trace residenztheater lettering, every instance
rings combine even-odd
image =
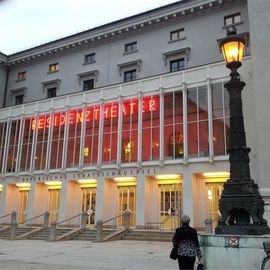
[[[82,110],[76,110],[70,111],[67,115],[66,112],[55,113],[52,115],[42,115],[37,119],[33,119],[31,123],[32,129],[40,129],[49,128],[51,125],[55,127],[64,125],[67,123],[71,125],[72,124],[92,121],[99,120],[100,116],[100,107],[98,104],[97,106],[89,107],[84,111]],[[142,101],[141,107],[142,113],[147,112],[158,111],[159,107],[159,97],[144,97]],[[131,100],[123,101],[123,104],[121,106],[122,115],[125,116],[133,115],[134,113],[138,113],[139,99],[133,99]],[[103,108],[103,115],[104,119],[113,118],[118,118],[118,113],[119,107],[118,103],[112,103],[108,104],[105,104]]]

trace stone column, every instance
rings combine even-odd
[[[189,216],[190,218],[190,225],[193,226],[193,182],[195,177],[193,176],[192,172],[191,172],[187,170],[183,175],[183,189],[182,187],[183,195],[183,214],[185,214]]]
[[[102,242],[103,236],[103,231],[102,233],[103,227],[103,222],[102,220],[98,220],[96,224],[96,242]]]
[[[142,175],[138,175],[137,178],[136,197],[137,197],[136,202],[136,223],[135,225],[137,229],[140,229],[145,228],[146,224],[145,223],[145,191],[146,193],[145,186],[145,182],[146,180],[144,176]]]
[[[47,210],[44,214],[44,220],[43,227],[46,228],[48,227],[49,223],[49,215],[50,215],[48,211]]]
[[[48,241],[51,241],[52,242],[56,240],[56,222],[52,222],[51,225],[50,236]]]

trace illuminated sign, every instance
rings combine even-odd
[[[33,130],[36,128],[40,129],[49,128],[51,124],[55,127],[64,125],[67,123],[69,124],[82,123],[84,119],[85,123],[86,122],[99,120],[100,116],[100,106],[94,106],[92,107],[88,107],[85,112],[81,109],[71,111],[67,114],[66,112],[54,113],[53,116],[49,115],[44,115],[39,117],[37,121],[34,119],[31,124]],[[153,112],[158,111],[159,107],[159,97],[144,97],[142,101],[142,112]],[[131,100],[123,101],[121,110],[123,117],[132,115],[138,112],[138,99],[133,99]],[[113,118],[118,117],[118,109],[119,107],[118,103],[112,103],[108,104],[105,104],[103,110],[103,115],[104,119]]]

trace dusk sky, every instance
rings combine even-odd
[[[100,0],[96,1],[86,0],[78,0],[74,1],[68,0],[48,0],[44,1],[36,0],[0,0],[0,52],[9,54],[41,44],[82,31],[88,29],[148,10],[154,8],[178,1],[176,0],[138,0],[134,1],[118,0]]]

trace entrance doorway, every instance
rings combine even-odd
[[[133,227],[135,226],[135,222],[136,204],[136,186],[120,186],[122,187],[118,187],[118,226],[120,227],[124,227],[124,213],[127,209],[131,212],[130,219],[130,226]]]
[[[180,226],[180,217],[182,213],[182,185],[179,183],[175,183],[173,184],[161,184],[159,185],[160,193],[160,224],[161,228],[173,230]]]
[[[213,227],[214,228],[217,226],[218,220],[220,216],[219,207],[219,200],[223,190],[223,183],[215,183],[211,182],[213,183],[206,183],[207,190],[207,194],[208,214],[208,219],[209,217],[212,221]]]
[[[82,188],[82,211],[83,211],[87,212],[88,216],[87,215],[86,225],[91,226],[91,225],[95,225],[95,218],[96,200],[96,188]]]
[[[49,219],[49,223],[54,222],[58,222],[59,212],[60,203],[61,189],[50,189],[50,186],[49,189],[49,208],[48,206],[50,216]]]
[[[28,202],[29,194],[29,190],[20,190],[19,193],[19,218],[18,216],[19,224],[20,224],[24,223],[27,218],[27,212]]]

